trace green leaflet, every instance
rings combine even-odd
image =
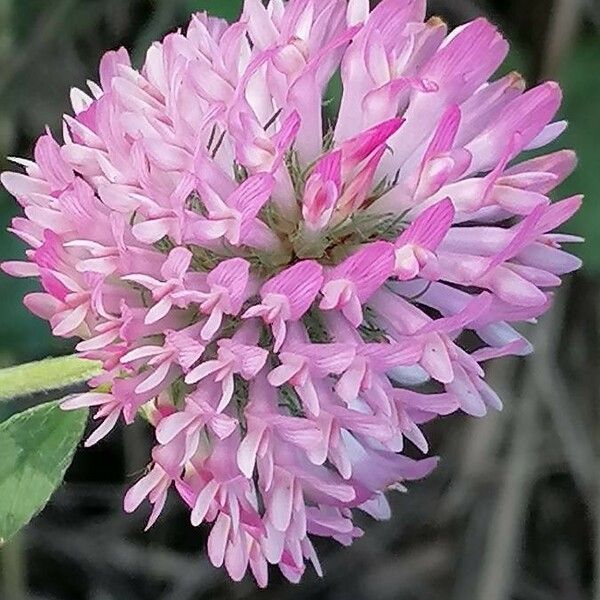
[[[60,484],[71,462],[76,448],[82,437],[87,416],[87,410],[72,411],[68,412],[61,410],[57,401],[35,407],[12,417],[0,425],[0,545],[6,542],[44,508],[51,496]]]
[[[101,371],[100,363],[79,358],[75,356],[65,356],[67,357],[54,358],[0,370],[0,400],[7,400],[36,393],[64,388],[90,379]]]

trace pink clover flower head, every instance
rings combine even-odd
[[[73,112],[65,117],[60,140],[47,130],[37,142],[33,161],[20,161],[22,172],[3,173],[2,182],[24,209],[10,229],[29,246],[25,260],[2,265],[11,276],[38,278],[41,290],[24,298],[31,311],[49,322],[55,336],[77,339],[81,355],[103,361],[104,373],[90,382],[90,391],[63,402],[64,410],[92,407],[100,424],[85,444],[96,444],[118,424],[146,416],[156,433],[148,470],[124,497],[126,512],[151,504],[150,527],[157,521],[170,493],[189,507],[191,525],[209,524],[208,556],[238,581],[249,570],[260,586],[267,586],[269,565],[276,565],[291,582],[299,581],[309,562],[322,573],[312,540],[327,536],[347,545],[363,533],[352,522],[357,509],[381,520],[391,516],[385,494],[430,474],[437,461],[428,455],[427,422],[461,411],[477,417],[503,405],[485,379],[484,361],[532,351],[514,325],[543,315],[561,278],[581,265],[562,245],[578,239],[556,231],[580,208],[580,196],[552,202],[548,195],[573,171],[577,158],[568,149],[524,161],[519,154],[548,145],[566,128],[554,119],[561,102],[560,86],[550,81],[527,91],[518,74],[492,79],[509,47],[494,25],[480,18],[450,33],[441,19],[425,20],[425,0],[383,0],[372,11],[364,0],[245,0],[242,18],[232,25],[204,14],[194,15],[188,27],[150,46],[142,69],[134,70],[125,49],[107,53],[101,61],[99,83],[72,94]],[[331,114],[327,96],[328,83],[339,70],[343,85],[340,108]],[[412,445],[425,456],[415,461],[403,453]]]

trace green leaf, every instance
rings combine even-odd
[[[14,416],[0,425],[0,545],[6,542],[44,508],[53,493],[62,481],[66,471],[71,463],[76,448],[82,437],[87,415],[86,410],[64,412],[56,402],[38,406]]]
[[[238,19],[241,13],[242,5],[242,0],[188,0],[188,7],[190,11],[206,11],[211,15],[226,19],[231,22]]]
[[[39,392],[60,389],[86,381],[100,373],[101,369],[100,363],[83,359],[76,356],[68,356],[66,357],[54,358],[0,370],[0,400],[6,400]]]

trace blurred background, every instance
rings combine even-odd
[[[115,434],[98,448],[79,452],[63,486],[44,513],[15,540],[0,551],[0,599],[7,600],[152,600],[251,599],[255,598],[353,600],[600,600],[600,200],[600,0],[430,0],[430,11],[455,25],[483,14],[497,22],[515,48],[503,71],[518,69],[533,83],[542,79],[559,78],[565,91],[564,112],[571,126],[559,144],[577,149],[582,164],[558,195],[585,193],[588,201],[568,230],[588,238],[577,250],[585,261],[584,271],[566,282],[550,315],[531,334],[538,353],[525,361],[507,361],[490,369],[490,377],[508,405],[504,412],[479,421],[458,416],[430,428],[433,450],[444,458],[430,480],[412,486],[409,494],[393,496],[394,517],[388,524],[359,519],[367,534],[349,550],[318,542],[326,573],[322,581],[309,571],[299,587],[284,583],[274,570],[270,589],[260,593],[250,580],[235,585],[209,565],[204,554],[205,531],[190,528],[184,511],[174,501],[151,534],[141,534],[147,515],[142,511],[130,518],[121,512],[122,493],[146,465],[150,440],[143,426]],[[239,14],[240,0],[0,0],[0,155],[30,156],[34,141],[46,125],[59,134],[62,113],[68,110],[69,89],[94,78],[103,51],[123,45],[130,50],[138,66],[148,45],[172,29],[185,24],[192,10],[208,10],[231,20]],[[20,302],[32,284],[0,275],[0,367],[72,351],[72,347],[51,338],[47,325],[28,314]],[[0,190],[0,260],[22,256],[23,248],[5,229],[18,210],[14,201]],[[0,157],[2,171],[10,166]]]

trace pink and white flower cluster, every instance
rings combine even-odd
[[[6,262],[3,269],[14,276],[39,278],[44,291],[26,296],[25,305],[50,323],[55,336],[80,338],[80,355],[103,362],[104,373],[89,383],[94,390],[66,402],[63,408],[94,407],[100,424],[87,443],[96,443],[122,419],[129,424],[141,413],[154,425],[156,441],[149,470],[126,494],[125,511],[134,511],[147,499],[153,508],[149,526],[157,520],[169,493],[177,493],[190,508],[191,524],[212,523],[208,544],[209,559],[239,581],[250,568],[259,585],[267,585],[269,563],[277,565],[290,581],[299,581],[308,560],[321,572],[311,538],[324,535],[347,545],[362,533],[352,522],[353,508],[384,520],[390,512],[384,493],[429,474],[437,459],[412,460],[402,453],[407,443],[429,452],[422,424],[457,411],[480,417],[502,404],[485,380],[481,362],[532,350],[512,324],[534,320],[546,310],[561,276],[578,268],[580,262],[559,247],[575,238],[553,232],[580,207],[579,196],[551,204],[548,195],[574,170],[575,154],[567,150],[519,162],[519,153],[544,146],[559,136],[567,124],[553,121],[562,99],[558,84],[549,82],[527,91],[519,74],[489,80],[507,55],[508,45],[495,27],[482,18],[450,32],[440,18],[425,20],[425,0],[385,0],[371,11],[367,0],[271,0],[266,7],[258,0],[246,0],[241,20],[232,25],[198,13],[185,32],[178,31],[153,44],[140,71],[133,68],[125,49],[107,53],[100,66],[100,83],[72,92],[74,116],[65,115],[61,143],[48,131],[35,145],[35,161],[17,160],[25,172],[4,174],[1,181],[25,209],[11,229],[30,246],[26,262]],[[328,122],[327,88],[338,71],[344,84],[340,110],[334,122]]]

